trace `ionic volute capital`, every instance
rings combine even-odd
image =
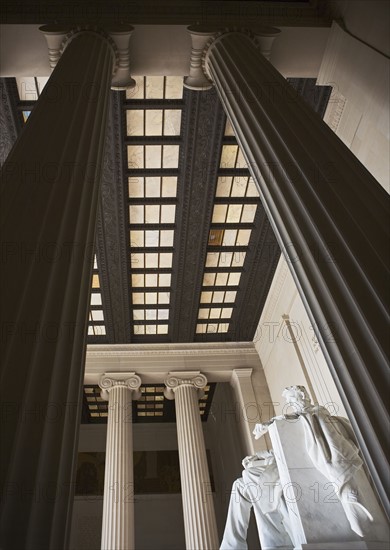
[[[273,44],[275,40],[281,32],[280,29],[272,27],[264,27],[254,31],[254,42],[260,51],[263,56],[269,61]]]
[[[184,87],[192,90],[201,91],[207,90],[213,87],[213,83],[204,70],[204,55],[207,50],[209,45],[214,39],[217,34],[218,30],[214,30],[203,26],[191,26],[186,28],[191,36],[191,54],[189,75],[184,80]]]
[[[131,25],[118,25],[105,30],[95,26],[81,26],[70,29],[59,25],[44,25],[39,29],[44,35],[47,43],[49,55],[49,64],[52,71],[55,68],[63,52],[75,37],[81,33],[93,33],[105,38],[112,51],[114,60],[113,74],[111,84],[111,89],[116,90],[126,90],[135,86],[135,82],[130,73],[129,41],[134,29]]]
[[[187,371],[181,372],[175,371],[177,372],[171,372],[165,380],[166,389],[164,394],[167,399],[174,399],[175,392],[182,387],[187,386],[193,387],[197,391],[199,399],[203,397],[204,393],[203,389],[207,384],[207,377],[198,371]]]
[[[139,389],[141,385],[141,378],[137,374],[133,373],[106,373],[100,378],[99,385],[102,391],[101,392],[101,396],[104,400],[108,400],[110,392],[116,388],[120,387],[124,387],[132,392],[132,400],[140,399],[141,393]]]
[[[253,30],[241,28],[212,29],[201,26],[189,26],[187,29],[191,37],[192,44],[189,75],[184,80],[184,87],[194,90],[200,91],[210,89],[213,85],[212,79],[207,69],[207,57],[210,50],[217,41],[228,34],[237,32],[241,33],[252,41],[255,47],[258,48],[264,57],[269,60],[272,46],[275,39],[281,32],[279,29],[271,27],[258,28]]]

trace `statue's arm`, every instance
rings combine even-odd
[[[264,435],[268,430],[270,425],[276,420],[295,420],[300,416],[297,414],[288,414],[284,415],[279,415],[271,418],[270,420],[263,423],[257,423],[252,433],[254,434],[256,440],[257,439],[258,439]]]

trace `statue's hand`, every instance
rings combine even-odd
[[[260,423],[256,424],[254,429],[252,433],[254,434],[256,440],[263,436],[268,430],[269,426],[275,421],[273,420],[282,420],[286,419],[286,415],[279,415],[272,418],[268,421],[263,423]]]
[[[269,426],[272,422],[273,421],[267,421],[269,422],[261,423],[257,423],[252,433],[255,437],[256,440],[263,436],[268,430]]]

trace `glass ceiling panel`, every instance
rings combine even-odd
[[[250,241],[258,203],[259,194],[252,178],[247,170],[247,166],[240,147],[230,139],[234,134],[231,124],[227,120],[225,130],[226,142],[222,145],[220,161],[220,172],[218,176],[206,257],[205,268],[199,307],[196,334],[221,334],[229,331],[229,320],[233,314],[243,268]],[[224,174],[223,170],[229,170],[228,175]],[[217,318],[225,322],[216,322]],[[223,307],[226,303],[230,307]]]
[[[161,177],[157,176],[149,177],[137,177],[128,177],[128,186],[129,198],[137,199],[140,198],[175,198],[177,193],[177,176],[165,176]]]
[[[137,88],[126,92],[127,102],[126,120],[128,140],[127,147],[129,175],[128,180],[129,206],[129,236],[131,275],[130,280],[133,309],[133,332],[135,336],[153,334],[168,335],[171,291],[171,277],[174,247],[177,186],[177,175],[171,174],[178,169],[180,143],[172,143],[172,137],[180,137],[182,113],[181,102],[171,100],[182,100],[183,90],[183,77],[135,77]],[[153,170],[159,171],[157,175],[153,175]]]
[[[216,197],[259,197],[259,194],[255,184],[252,178],[248,176],[244,176],[240,175],[235,177],[231,176],[223,176],[218,178],[217,183]]]
[[[141,109],[128,109],[126,113],[127,127],[127,136],[180,136],[181,118],[181,109]]]
[[[224,135],[227,136],[234,136],[234,131],[229,119],[227,118]]]
[[[229,169],[233,168],[238,169],[246,169],[247,165],[243,154],[241,150],[238,145],[225,144],[227,145],[223,145],[221,155],[220,168],[225,169]]]
[[[88,336],[93,337],[102,337],[106,336],[106,330],[102,302],[102,298],[99,274],[98,269],[97,258],[95,254],[94,259],[91,287],[92,287],[90,301],[90,308],[88,320]]]
[[[164,77],[160,76],[150,76],[146,77],[142,76],[137,76],[133,77],[136,82],[135,88],[126,91],[126,99],[142,100],[145,99],[150,100],[157,99],[159,100],[164,99],[168,100],[177,99],[182,99],[183,93],[183,76],[168,76]]]
[[[179,149],[179,145],[127,145],[128,163],[128,169],[138,170],[143,169],[178,168]]]
[[[145,78],[146,85],[145,88],[145,99],[160,99],[164,98],[164,77],[160,76],[149,76]]]

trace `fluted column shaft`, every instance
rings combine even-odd
[[[212,491],[211,487],[205,446],[199,410],[198,396],[198,390],[206,385],[206,378],[200,374],[196,374],[191,379],[190,373],[186,373],[185,378],[181,378],[174,372],[166,381],[166,386],[174,393],[176,416],[181,483],[186,546],[187,550],[216,550],[219,546]]]
[[[2,263],[1,334],[2,360],[0,385],[4,407],[1,417],[2,456],[1,477],[4,492],[0,518],[2,544],[8,549],[59,549],[68,547],[81,409],[83,376],[96,217],[107,109],[114,57],[110,43],[100,34],[89,32],[77,34],[65,50],[24,128],[3,167],[0,207],[1,211]]]
[[[141,383],[140,378],[132,373],[129,378],[113,379],[111,375],[103,376],[100,382],[103,398],[108,399],[108,415],[103,507],[102,535],[101,546],[102,550],[134,550],[134,494],[133,471],[133,441],[132,418],[132,401]]]
[[[389,201],[385,191],[343,143],[305,103],[262,55],[249,36],[238,32],[231,32],[216,38],[207,49],[204,61],[206,73],[215,84],[259,190],[262,201],[288,263],[358,437],[375,482],[385,504],[387,504],[388,464],[386,459],[388,383],[388,317],[385,306],[388,296],[386,277],[388,271]]]

